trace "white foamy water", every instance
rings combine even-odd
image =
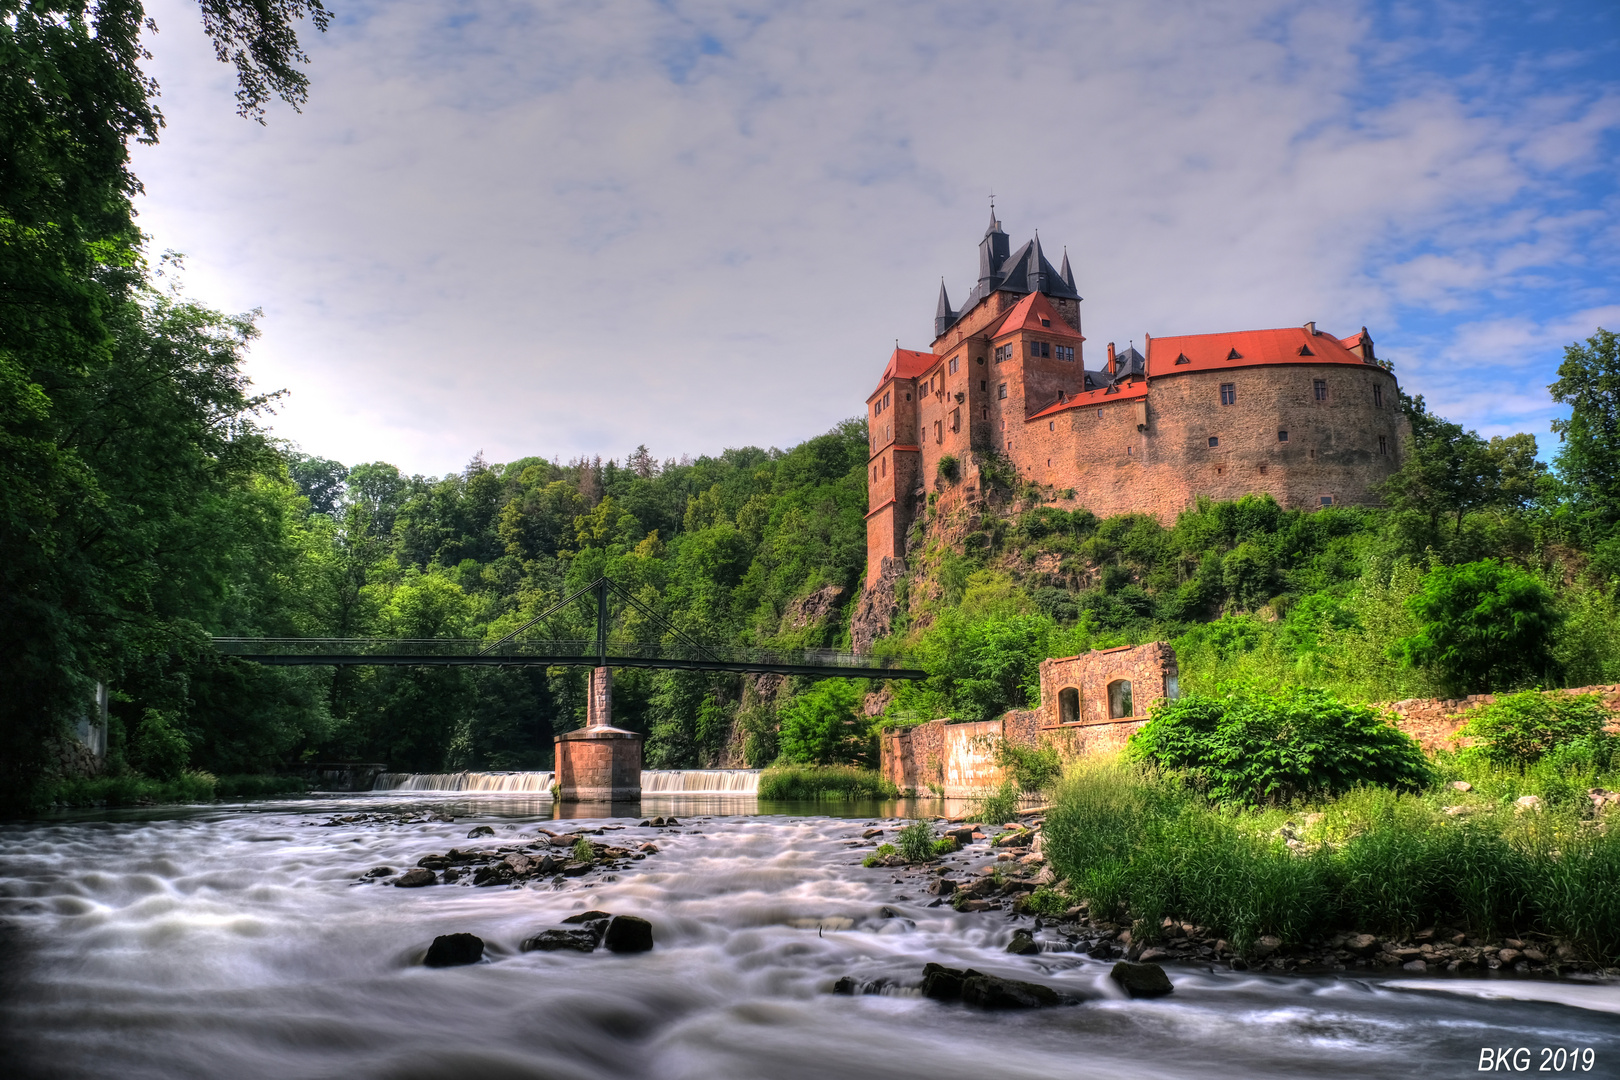
[[[12,824],[0,827],[0,925],[4,930],[7,1077],[544,1080],[763,1078],[767,1080],[1139,1077],[1439,1077],[1475,1075],[1481,1046],[1595,1046],[1598,1075],[1614,1076],[1620,1023],[1588,999],[1620,990],[1534,980],[1549,1001],[1414,992],[1369,978],[1292,979],[1171,967],[1176,994],[1160,1001],[1125,1001],[1106,978],[1110,964],[1063,951],[1022,958],[1004,952],[1016,922],[999,912],[968,914],[928,906],[921,877],[860,868],[860,834],[871,819],[701,815],[721,799],[660,800],[658,813],[678,812],[680,829],[639,829],[634,818],[553,822],[550,800],[526,795],[413,795],[399,791],[248,807],[149,812],[140,820]],[[442,886],[408,890],[358,882],[372,866],[404,867],[456,845],[479,823],[494,827],[493,847],[545,828],[627,826],[600,837],[623,846],[653,840],[663,851],[608,880],[595,876],[517,888]],[[828,992],[841,975],[916,983],[929,960],[1042,982],[1088,1000],[1077,1006],[1026,1013],[986,1013],[925,1000],[912,991],[849,999]],[[642,955],[521,953],[521,940],[587,907],[643,915],[655,924],[656,949]],[[467,968],[425,969],[419,961],[434,935],[470,931],[487,941],[486,961]],[[458,814],[456,822],[321,826],[331,814],[426,808]],[[958,856],[964,870],[987,861],[984,851]]]
[[[462,772],[437,774],[381,773],[373,785],[374,791],[503,792],[549,793],[555,774],[547,772]],[[691,769],[687,770],[643,770],[642,775],[642,792],[649,795],[682,793],[689,794],[757,795],[760,770],[738,769]]]

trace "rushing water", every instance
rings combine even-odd
[[[465,772],[433,774],[381,773],[373,784],[376,791],[530,792],[539,793],[548,792],[554,778],[553,772]],[[644,770],[640,776],[643,794],[655,796],[677,793],[688,794],[706,793],[736,795],[757,793],[761,769],[686,769],[682,770]]]
[[[471,825],[492,824],[497,844],[530,833],[555,813],[548,799],[519,796],[390,793],[11,825],[0,828],[0,919],[7,991],[2,1074],[102,1078],[344,1078],[542,1080],[631,1077],[850,1080],[857,1078],[1280,1077],[1478,1076],[1481,1048],[1529,1048],[1537,1073],[1541,1048],[1594,1048],[1593,1076],[1620,1076],[1620,986],[1525,978],[1457,979],[1289,978],[1171,967],[1177,991],[1162,1001],[1126,1001],[1105,977],[1110,964],[1065,951],[1018,958],[1003,951],[1017,922],[1000,912],[965,914],[926,906],[918,877],[858,867],[863,819],[758,813],[753,798],[645,798],[639,812],[681,815],[680,830],[639,829],[635,818],[570,824],[629,826],[604,835],[614,843],[653,839],[663,850],[609,881],[594,877],[520,888],[435,887],[409,890],[359,882],[369,867],[410,867],[421,855],[463,845]],[[1082,1005],[1027,1013],[985,1013],[901,993],[851,998],[828,992],[840,975],[915,981],[928,960],[1044,982],[1086,1000]],[[522,939],[586,907],[643,915],[655,923],[657,948],[642,955],[520,953]],[[487,960],[470,968],[426,969],[419,962],[434,935],[471,931],[487,941]],[[457,814],[455,823],[322,825],[331,814],[428,809]],[[964,865],[984,863],[984,851],[969,849]]]

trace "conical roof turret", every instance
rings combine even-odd
[[[935,338],[942,337],[950,325],[956,321],[957,315],[951,307],[944,280],[942,277],[935,319]]]

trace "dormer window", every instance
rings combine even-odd
[[[1191,360],[1183,353],[1179,353],[1173,364],[1179,365],[1190,364]]]
[[[1234,360],[1241,359],[1242,355],[1234,348],[1229,351],[1229,353],[1226,358],[1228,360]]]
[[[1311,356],[1315,355],[1308,345],[1302,344],[1296,353],[1301,356]]]
[[[1049,319],[1043,318],[1039,321],[1043,327],[1050,327],[1051,323]]]

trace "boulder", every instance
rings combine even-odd
[[[414,868],[407,871],[394,882],[395,887],[413,888],[432,885],[436,883],[436,878],[432,870],[421,868]]]
[[[494,830],[491,826],[485,825],[480,825],[473,828],[467,835],[469,839],[474,838],[490,836],[494,836]]]
[[[1518,960],[1522,955],[1520,951],[1512,948],[1502,948],[1498,954],[1497,959],[1504,965],[1509,965]]]
[[[483,957],[484,943],[480,937],[467,933],[458,933],[435,937],[423,961],[425,966],[440,967],[464,965],[477,963]]]
[[[941,1001],[951,1001],[960,999],[963,980],[970,976],[976,976],[981,973],[970,970],[966,971],[951,969],[936,963],[929,963],[924,966],[922,990],[925,997]]]
[[[1282,942],[1278,937],[1271,935],[1264,935],[1254,941],[1250,950],[1252,956],[1257,959],[1264,959],[1274,954],[1281,948]]]
[[[964,827],[945,831],[944,836],[955,840],[959,847],[964,847],[972,843],[974,839],[974,831],[972,827]]]
[[[416,866],[436,871],[443,870],[450,866],[452,861],[447,855],[439,855],[431,854],[421,858]]]
[[[865,830],[862,834],[862,839],[870,839],[884,835],[884,829],[880,828],[872,828]]]
[[[504,864],[479,867],[474,873],[473,883],[477,886],[494,886],[512,883],[514,876],[512,869]]]
[[[1421,959],[1415,959],[1406,962],[1401,965],[1403,970],[1411,972],[1422,972],[1427,970],[1427,964],[1425,960]]]
[[[1472,790],[1472,786],[1469,782],[1459,780],[1451,783],[1450,787],[1460,792],[1467,792]]]
[[[598,910],[590,910],[583,912],[577,913],[560,921],[566,925],[587,924],[610,921],[613,917],[612,913]]]
[[[1164,996],[1173,992],[1173,985],[1162,967],[1154,963],[1136,963],[1121,961],[1113,966],[1109,976],[1132,998],[1150,998]]]
[[[939,878],[929,883],[927,890],[928,894],[943,897],[950,896],[955,893],[958,887],[957,882],[949,878]]]
[[[1539,812],[1543,805],[1542,801],[1537,795],[1524,795],[1514,801],[1515,813]]]
[[[393,875],[395,872],[393,868],[386,866],[378,866],[367,871],[363,876],[369,879],[374,879]]]
[[[1018,955],[1038,955],[1041,950],[1039,944],[1034,940],[1032,932],[1026,929],[1019,929],[1014,931],[1013,938],[1007,947],[1006,952]]]
[[[1059,1005],[1062,1000],[1056,991],[1043,985],[1017,980],[1006,979],[990,975],[979,974],[963,979],[961,986],[961,1000],[966,1004],[988,1009],[1036,1008]]]
[[[566,876],[577,877],[588,873],[594,868],[594,863],[582,861],[568,861],[561,868],[561,873]]]
[[[613,918],[606,928],[604,944],[610,951],[618,953],[643,952],[652,949],[654,944],[652,925],[647,919],[631,915],[621,915]]]
[[[1357,955],[1365,957],[1376,951],[1378,946],[1378,941],[1375,936],[1368,934],[1357,934],[1346,939],[1342,945],[1345,949]]]
[[[572,950],[587,953],[594,951],[600,941],[601,935],[598,930],[591,928],[579,929],[552,929],[544,931],[523,941],[520,947],[522,951],[549,951]]]
[[[880,994],[892,984],[891,980],[882,978],[869,982],[862,982],[850,976],[839,978],[832,989],[835,994],[850,996]]]

